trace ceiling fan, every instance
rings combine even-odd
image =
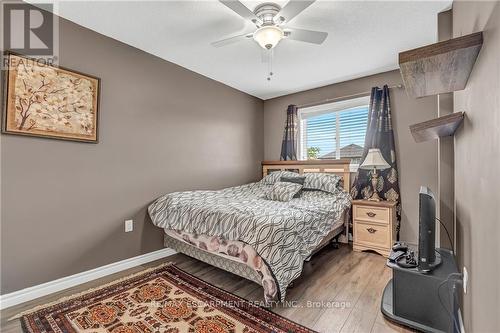
[[[287,26],[290,21],[312,4],[316,0],[291,0],[282,8],[277,4],[270,2],[263,3],[259,5],[252,11],[249,9],[238,0],[218,0],[223,4],[245,19],[251,20],[257,27],[255,31],[226,38],[210,44],[215,47],[220,47],[245,40],[254,39],[264,50],[271,50],[283,39],[288,39],[317,44],[322,44],[328,36],[327,32],[314,31],[310,30],[292,28]]]

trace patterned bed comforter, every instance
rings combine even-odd
[[[342,214],[350,205],[350,196],[341,190],[334,194],[318,191],[304,191],[300,197],[287,202],[272,201],[264,199],[264,195],[272,187],[258,182],[216,191],[194,191],[170,193],[157,199],[148,209],[152,222],[158,227],[211,236],[218,236],[228,240],[238,240],[250,245],[269,266],[278,283],[280,298],[284,299],[287,285],[300,275],[304,261],[332,228],[332,224],[340,218]]]

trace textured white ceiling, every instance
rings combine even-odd
[[[284,39],[274,50],[273,70],[274,76],[270,82],[266,81],[268,66],[261,61],[261,48],[252,40],[219,48],[211,47],[210,42],[229,36],[254,30],[252,25],[217,1],[60,1],[58,5],[59,15],[81,25],[111,37],[255,96],[266,99],[398,68],[398,52],[435,42],[437,33],[437,13],[449,7],[452,1],[317,1],[289,23],[291,27],[325,31],[330,34],[323,45],[315,45]],[[260,2],[242,1],[246,6],[252,9]],[[281,6],[288,1],[277,1]]]

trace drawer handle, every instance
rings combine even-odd
[[[367,230],[368,232],[373,234],[374,233],[378,230],[371,228],[367,228]]]
[[[376,214],[372,212],[367,212],[366,214],[370,217],[372,218],[376,216]]]

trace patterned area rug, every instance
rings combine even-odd
[[[191,275],[172,265],[163,265],[89,291],[60,300],[51,304],[46,304],[22,314],[21,321],[25,332],[36,333],[69,332],[96,333],[106,332],[113,333],[256,333],[264,332],[281,333],[310,333],[315,332],[299,325],[268,310],[209,284]]]

